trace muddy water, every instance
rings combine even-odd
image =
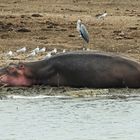
[[[140,135],[139,131],[140,129],[140,89],[120,89],[122,90],[110,89],[98,90],[84,89],[76,90],[78,89],[53,88],[37,87],[35,88],[8,88],[0,89],[1,96],[0,105],[0,140],[53,140],[118,140],[140,140]]]

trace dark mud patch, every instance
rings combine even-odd
[[[6,87],[0,88],[0,99],[6,99],[9,97],[16,96],[33,97],[43,95],[43,97],[47,96],[54,97],[52,96],[57,96],[73,98],[100,98],[117,99],[125,99],[135,97],[139,97],[140,95],[140,89],[127,89],[129,88],[121,89],[95,89],[81,88],[81,89],[65,87],[57,87],[39,86],[35,86],[33,87],[28,88],[26,87]]]

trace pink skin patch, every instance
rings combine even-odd
[[[22,70],[15,68],[17,67],[10,66],[5,69],[5,73],[3,73],[0,77],[0,85],[5,86],[31,86],[32,84],[31,80],[30,80],[26,77],[24,73],[24,69],[20,69]]]
[[[0,84],[2,84],[4,86],[31,86],[31,82],[23,76],[18,76],[16,77],[5,74],[6,75],[2,75],[0,78]]]

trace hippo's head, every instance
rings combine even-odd
[[[33,81],[32,79],[31,81],[31,77],[32,77],[30,69],[27,67],[26,67],[24,63],[15,64],[11,63],[13,64],[8,64],[10,65],[4,68],[0,69],[0,86],[31,86]]]

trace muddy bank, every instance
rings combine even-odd
[[[102,98],[119,99],[126,99],[130,97],[135,97],[140,96],[140,89],[130,89],[126,88],[120,89],[89,89],[85,88],[79,89],[75,88],[63,87],[56,87],[38,86],[28,88],[24,87],[16,88],[18,87],[10,87],[0,88],[0,99],[14,98],[14,96],[16,96],[21,97],[19,96],[28,97],[36,97],[41,95],[43,98],[50,97],[54,97],[71,98]]]

